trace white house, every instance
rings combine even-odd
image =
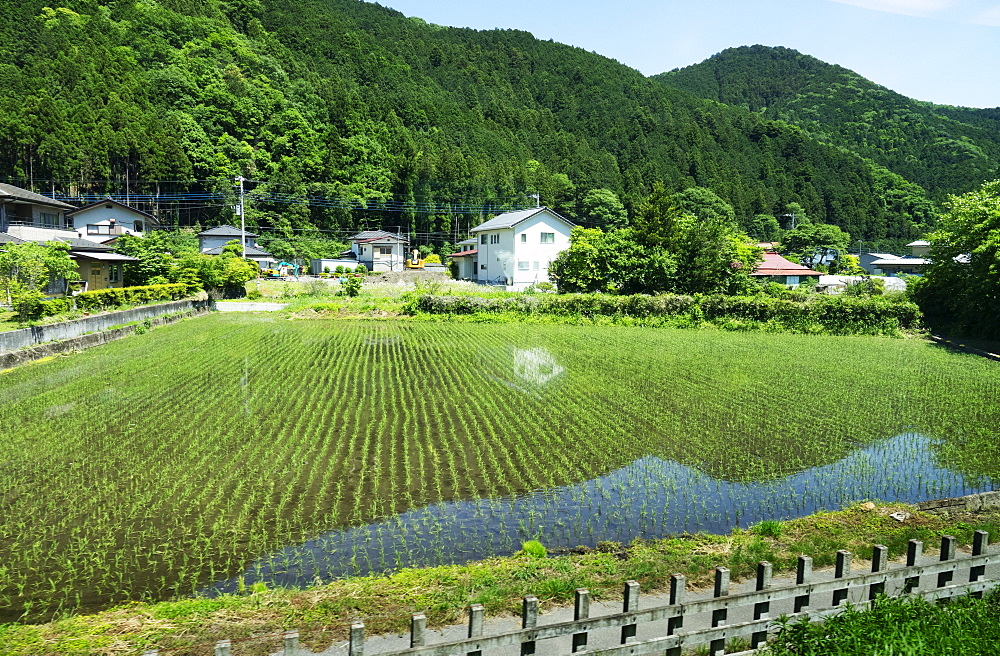
[[[400,235],[381,230],[374,230],[361,232],[350,237],[351,249],[359,264],[364,264],[369,271],[400,271],[404,270],[407,257],[406,248],[409,241]]]
[[[64,213],[66,218],[80,238],[103,242],[124,234],[132,235],[141,237],[145,231],[151,229],[155,224],[155,216],[112,199],[107,198]]]
[[[548,281],[548,267],[559,253],[569,247],[572,223],[545,206],[501,214],[477,226],[470,231],[477,239],[475,258],[475,275],[472,279],[485,284],[504,285],[512,290],[521,290],[535,283]]]

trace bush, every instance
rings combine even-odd
[[[348,277],[341,283],[344,293],[349,297],[356,297],[359,293],[363,282],[361,278],[355,277]]]
[[[365,275],[369,272],[367,268],[364,264],[360,264],[355,268],[354,272],[361,275]]]
[[[73,297],[77,309],[85,311],[95,311],[112,309],[127,305],[140,305],[158,301],[179,300],[189,294],[188,286],[182,282],[169,284],[105,289],[85,292]]]
[[[545,558],[547,555],[547,551],[543,544],[537,540],[530,540],[523,543],[521,551],[525,554],[534,558]]]
[[[922,314],[916,305],[906,300],[886,297],[858,298],[817,295],[808,295],[802,300],[764,296],[730,296],[716,295],[701,297],[678,295],[640,295],[620,296],[601,294],[564,294],[560,295],[527,295],[493,298],[466,296],[420,296],[410,309],[432,314],[523,313],[575,317],[619,317],[644,318],[687,317],[696,323],[707,321],[724,328],[729,327],[743,329],[766,326],[797,332],[841,334],[895,334],[902,330],[914,330],[921,326]]]
[[[441,256],[437,254],[428,254],[424,259],[424,264],[441,264]]]

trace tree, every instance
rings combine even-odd
[[[638,240],[634,230],[627,228],[606,233],[598,228],[574,227],[570,233],[571,246],[559,254],[550,266],[550,277],[557,285],[560,292],[600,292],[626,294],[646,293],[651,294],[669,291],[673,283],[676,266],[674,259],[665,249],[644,247]]]
[[[605,229],[613,229],[625,227],[628,221],[627,211],[616,194],[610,190],[602,188],[589,190],[581,201],[580,215],[589,225]]]
[[[914,285],[913,295],[931,324],[956,333],[993,339],[1000,339],[1000,179],[983,184],[978,190],[949,198],[946,211],[939,218],[938,230],[930,235],[932,262],[923,280]]]
[[[43,298],[42,290],[46,288],[50,281],[63,281],[63,291],[66,291],[66,284],[78,278],[77,265],[70,257],[68,244],[61,242],[50,242],[43,245],[33,241],[19,244],[6,244],[0,254],[0,283],[6,303],[10,305],[17,301],[18,296],[29,295],[39,301]]]
[[[801,264],[811,268],[828,259],[840,259],[846,252],[851,240],[850,234],[843,231],[840,227],[827,224],[807,224],[797,225],[795,229],[787,232],[782,240],[782,252],[790,254],[797,258]]]
[[[171,271],[176,265],[176,260],[169,249],[171,245],[164,232],[149,232],[145,236],[123,235],[118,237],[115,244],[115,251],[121,254],[137,258],[138,261],[125,262],[123,281],[126,286],[135,286],[151,284],[152,280],[171,277]]]
[[[691,188],[676,194],[669,194],[662,185],[657,185],[649,198],[640,208],[636,219],[638,239],[648,248],[663,248],[675,259],[677,268],[670,290],[679,293],[727,293],[740,291],[751,285],[749,275],[759,260],[762,251],[749,243],[750,238],[739,230],[732,207],[709,189]]]

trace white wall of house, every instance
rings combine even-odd
[[[358,262],[365,265],[371,271],[400,271],[404,269],[405,260],[408,256],[405,244],[392,240],[352,244],[352,249],[358,256]]]
[[[548,272],[549,266],[558,254],[569,247],[571,226],[544,211],[509,228],[478,233],[478,268],[476,280],[483,283],[505,284],[517,291],[536,283],[549,281]]]
[[[112,203],[104,203],[73,214],[70,218],[80,238],[101,241],[109,239],[115,235],[110,232],[111,220],[115,221],[114,225],[128,231],[127,233],[141,237],[144,231],[148,229],[148,217]],[[99,228],[88,228],[88,226],[102,226]]]

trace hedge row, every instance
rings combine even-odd
[[[42,302],[41,316],[53,316],[69,312],[75,309],[85,312],[115,309],[124,306],[140,305],[160,301],[178,300],[190,295],[188,285],[182,283],[116,288],[89,291],[70,297],[52,299]]]
[[[699,320],[720,322],[733,321],[776,324],[786,329],[811,332],[817,329],[836,334],[866,333],[918,329],[923,315],[914,303],[877,298],[813,295],[801,301],[761,296],[745,297],[720,295],[700,297],[676,295],[647,296],[643,295],[619,296],[596,294],[562,294],[488,298],[469,296],[420,296],[412,310],[433,314],[520,313],[588,317],[599,316],[645,318],[690,316]]]

